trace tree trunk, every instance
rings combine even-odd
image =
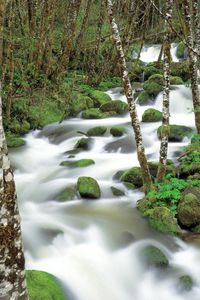
[[[124,88],[125,93],[129,107],[129,111],[130,113],[132,126],[135,134],[135,138],[137,147],[137,152],[138,158],[140,165],[142,174],[144,189],[146,192],[150,190],[152,185],[152,181],[148,166],[147,161],[145,154],[145,150],[143,144],[142,136],[138,117],[136,109],[135,101],[133,95],[133,91],[130,82],[123,49],[121,40],[117,24],[113,15],[113,9],[112,0],[107,0],[108,13],[111,26],[113,39],[115,44],[118,55],[118,58],[121,65]]]
[[[166,5],[166,22],[165,20],[166,31],[164,37],[163,49],[164,57],[164,80],[163,101],[163,113],[162,130],[161,139],[160,154],[160,158],[158,170],[157,175],[157,181],[162,181],[163,177],[165,176],[166,170],[167,158],[168,148],[169,126],[169,119],[170,115],[169,108],[170,101],[169,103],[170,87],[170,64],[171,56],[170,52],[171,46],[171,29],[169,25],[168,25],[170,21],[171,23],[172,18],[173,4],[173,0],[167,0]]]

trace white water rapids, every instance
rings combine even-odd
[[[60,124],[52,124],[40,131],[31,132],[25,137],[26,145],[16,150],[11,151],[10,156],[15,169],[15,173],[22,224],[27,268],[46,271],[53,274],[59,278],[65,288],[70,290],[73,295],[71,299],[84,300],[200,300],[200,248],[192,244],[186,244],[178,239],[160,234],[151,229],[135,207],[137,200],[142,197],[142,193],[138,191],[132,191],[112,179],[113,175],[119,170],[138,165],[132,128],[130,126],[130,117],[126,116],[99,120],[84,120],[80,118],[69,119]],[[94,160],[95,164],[88,167],[72,169],[58,165],[68,157],[65,152],[72,149],[81,136],[77,131],[86,132],[89,128],[100,125],[110,127],[117,124],[125,126],[127,132],[123,137],[115,138],[110,135],[108,130],[104,137],[95,137],[92,149],[88,151],[81,151],[74,159],[89,158]],[[55,200],[55,196],[66,187],[75,185],[79,176],[86,176],[97,178],[102,191],[102,196],[100,200],[85,201],[78,199],[66,202],[59,202]],[[192,109],[191,94],[188,87],[180,86],[171,91],[171,119],[173,124],[182,124],[194,127],[194,120]],[[169,258],[171,269],[165,272],[146,269],[140,257],[140,249],[145,245],[154,245],[159,247]],[[141,125],[148,159],[153,160],[158,160],[159,144],[156,129],[160,126],[160,122]],[[178,278],[186,273],[194,279],[194,288],[189,292],[182,292],[177,288]],[[179,143],[170,143],[169,158],[173,158],[175,152],[180,150],[187,142]],[[109,189],[112,185],[125,191],[125,196],[115,198]],[[120,93],[118,88],[108,92],[115,99],[126,100]],[[152,107],[161,109],[162,95],[160,93]],[[144,110],[150,108],[137,106],[140,119]]]

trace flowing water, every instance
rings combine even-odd
[[[69,119],[60,124],[52,124],[39,131],[30,132],[25,138],[26,145],[10,153],[15,172],[21,216],[27,268],[47,271],[57,276],[67,290],[71,291],[72,299],[83,300],[200,300],[200,248],[194,244],[187,244],[175,238],[160,234],[151,229],[135,207],[137,200],[142,197],[142,192],[129,190],[124,186],[111,178],[117,171],[138,165],[135,148],[134,137],[130,124],[130,119],[128,113],[126,116],[99,120],[84,120],[80,118]],[[102,192],[101,200],[89,201],[77,199],[65,202],[56,202],[56,195],[66,187],[76,185],[77,178],[84,175],[96,178],[100,185]],[[73,158],[69,158],[65,152],[72,149],[81,136],[77,131],[86,132],[89,128],[103,124],[109,128],[114,125],[123,125],[126,129],[126,133],[123,137],[117,138],[110,136],[109,129],[104,137],[95,137],[92,149],[88,151],[82,151]],[[192,108],[191,94],[187,86],[174,87],[171,94],[172,123],[179,124],[184,124],[194,127]],[[164,272],[147,269],[141,260],[140,251],[146,245],[154,245],[160,248],[166,254],[169,259],[171,267],[168,271]],[[159,143],[156,132],[160,123],[141,124],[148,160],[158,160]],[[68,159],[73,159],[89,158],[94,160],[96,164],[85,168],[72,169],[60,166],[61,161]],[[195,283],[192,291],[182,293],[178,287],[178,278],[185,274],[191,275]],[[187,142],[185,139],[182,143],[170,143],[169,158],[173,158]],[[119,89],[114,89],[108,92],[112,98],[125,100]],[[124,191],[125,195],[117,198],[112,195],[111,186],[117,187]],[[151,106],[161,109],[162,93]],[[139,118],[147,107],[138,107]]]

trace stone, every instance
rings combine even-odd
[[[159,111],[155,109],[151,108],[150,108],[146,110],[145,111],[142,116],[142,122],[158,122],[162,120],[162,113]]]
[[[141,171],[140,167],[134,167],[130,169],[129,169],[123,173],[123,174],[120,180],[123,182],[128,182],[132,184],[136,187],[142,187],[143,184]]]
[[[88,136],[101,136],[105,134],[107,130],[107,127],[103,126],[96,126],[98,127],[94,127],[88,130],[87,133]]]
[[[94,160],[90,159],[79,159],[81,160],[71,161],[64,161],[59,164],[62,166],[74,168],[77,168],[91,166],[89,165],[95,164]]]
[[[124,192],[117,188],[113,186],[111,187],[112,193],[114,196],[123,196],[126,194]]]
[[[148,245],[150,246],[147,246],[141,250],[140,255],[144,263],[149,267],[162,268],[166,268],[169,266],[169,262],[167,256],[158,248],[152,245]]]
[[[97,90],[95,90],[89,93],[90,98],[92,98],[94,102],[96,107],[99,107],[104,104],[108,102],[112,101],[111,97],[105,93],[101,91]]]
[[[87,119],[99,119],[106,118],[114,116],[116,116],[116,112],[115,111],[103,112],[97,108],[92,108],[87,110],[86,110],[82,112],[82,118]]]
[[[125,129],[121,126],[114,126],[112,127],[111,127],[110,131],[111,135],[115,137],[119,137],[123,136],[123,135],[125,131]]]
[[[128,109],[128,107],[127,103],[124,102],[120,100],[113,100],[115,101],[108,102],[104,104],[100,107],[100,110],[103,112],[109,112],[113,111],[117,113],[115,114],[122,114],[127,113]]]
[[[177,125],[169,125],[167,129],[169,132],[169,141],[172,142],[180,142],[182,141],[184,137],[189,137],[191,136],[193,132],[192,128],[188,127],[189,126]],[[162,128],[164,127],[160,126],[157,131],[158,135],[159,138],[161,139]]]
[[[75,149],[79,149],[90,150],[92,146],[92,142],[93,142],[91,138],[80,138],[82,139],[78,140],[75,146]]]
[[[80,194],[82,198],[96,199],[100,198],[101,194],[101,191],[98,183],[94,178],[90,177],[85,177],[83,176],[78,178],[77,187]]]
[[[137,99],[137,103],[142,106],[144,105],[148,105],[149,103],[150,98],[149,94],[145,91],[142,91],[139,95]]]
[[[68,187],[66,188],[59,193],[55,198],[56,198],[56,200],[61,202],[75,199],[77,196],[77,192],[75,188],[73,187]]]

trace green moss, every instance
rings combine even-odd
[[[150,82],[154,82],[162,86],[163,84],[163,75],[159,74],[154,74],[152,75],[148,78],[149,83]]]
[[[191,276],[187,275],[184,275],[180,277],[179,280],[179,286],[182,291],[189,291],[193,288],[194,284],[193,279],[192,280]]]
[[[141,77],[141,73],[142,74],[144,69],[144,65],[142,61],[135,59],[136,60],[132,60],[132,62],[130,68],[129,76],[131,81],[140,81]]]
[[[77,187],[79,192],[81,196],[81,197],[86,198],[96,199],[100,198],[101,194],[101,191],[98,182],[94,179],[90,177],[80,177],[78,178]]]
[[[124,172],[121,178],[121,181],[126,182],[128,182],[132,184],[137,187],[141,187],[143,184],[141,172],[141,169],[138,167],[134,167]]]
[[[63,202],[64,201],[72,200],[76,198],[76,193],[77,193],[76,189],[71,187],[69,187],[65,188],[62,192],[61,190],[61,194],[60,192],[59,195],[56,196],[56,200]]]
[[[8,129],[9,130],[14,133],[17,134],[22,135],[28,133],[29,129],[30,131],[30,126],[29,122],[28,122],[25,120],[20,121],[20,122],[16,119],[15,119],[9,124]]]
[[[90,150],[92,146],[92,139],[90,138],[80,138],[82,139],[78,140],[75,146],[76,149],[79,149]],[[74,154],[72,153],[70,153],[70,154]],[[68,153],[69,155],[69,151]]]
[[[113,180],[120,180],[121,177],[125,171],[124,170],[120,170],[116,172],[113,176]]]
[[[112,101],[111,97],[105,93],[101,91],[95,90],[96,91],[92,91],[89,95],[94,101],[96,107],[100,107],[102,105],[108,102]]]
[[[183,79],[177,76],[170,76],[170,83],[173,85],[180,85],[184,84],[183,80],[181,80]]]
[[[200,134],[194,134],[193,136],[192,134],[191,143],[199,144],[200,146]]]
[[[174,142],[180,142],[182,141],[184,137],[190,137],[192,135],[193,131],[190,127],[185,126],[181,125],[170,125],[169,128],[169,141]],[[157,131],[159,139],[160,137],[161,139],[162,126],[160,126]]]
[[[126,194],[124,192],[117,188],[112,186],[111,188],[112,192],[113,195],[118,197],[119,196],[123,196]]]
[[[83,111],[82,116],[82,118],[87,119],[98,119],[107,118],[113,116],[117,115],[115,114],[117,113],[113,111],[107,112],[103,112],[97,108],[93,108]]]
[[[176,51],[176,55],[178,58],[183,59],[184,57],[184,55],[186,47],[184,43],[182,42],[180,42],[177,46]]]
[[[82,160],[72,161],[64,161],[59,164],[62,166],[74,168],[77,168],[90,166],[91,165],[96,163],[91,159],[80,159]]]
[[[189,64],[187,60],[180,62],[171,62],[171,76],[177,76],[181,78],[182,78],[183,81],[186,81],[190,79],[190,77]]]
[[[157,122],[162,120],[162,113],[159,111],[155,109],[151,108],[146,110],[145,111],[142,116],[142,122]]]
[[[76,92],[75,91],[72,95],[72,100],[70,104],[70,116],[75,116],[82,111],[87,109],[95,107],[94,106],[94,101],[88,96],[86,96],[80,93]]]
[[[111,127],[110,131],[111,135],[113,135],[115,137],[120,137],[125,133],[125,129],[123,127],[119,126],[114,126],[112,127]]]
[[[68,298],[63,291],[57,279],[52,275],[48,273],[40,271],[30,270],[26,270],[27,285],[29,297],[30,300],[48,300],[52,299],[61,300],[67,300]]]
[[[92,136],[100,136],[104,135],[107,130],[107,127],[103,126],[96,126],[98,127],[94,127],[90,129],[87,131],[87,135]]]
[[[140,105],[147,105],[149,102],[150,97],[148,93],[146,91],[142,91],[139,95],[137,99],[137,101],[139,104]]]
[[[140,254],[143,261],[148,267],[165,268],[169,266],[169,262],[168,259],[164,253],[158,248],[154,246],[150,245],[141,250]]]
[[[151,75],[158,74],[162,74],[162,69],[157,68],[154,66],[149,64],[145,67],[144,71],[145,79],[148,79]]]
[[[128,107],[127,103],[124,102],[120,100],[116,100],[114,101],[113,101],[103,104],[100,108],[101,111],[104,112],[108,112],[113,111],[117,113],[118,114],[123,114],[127,112],[128,111]]]
[[[19,147],[24,145],[25,143],[25,141],[18,135],[8,132],[7,131],[6,136],[7,146],[11,148]]]
[[[163,89],[162,85],[159,84],[155,82],[147,80],[144,84],[143,87],[146,92],[151,96],[155,96],[154,97],[158,95]]]

